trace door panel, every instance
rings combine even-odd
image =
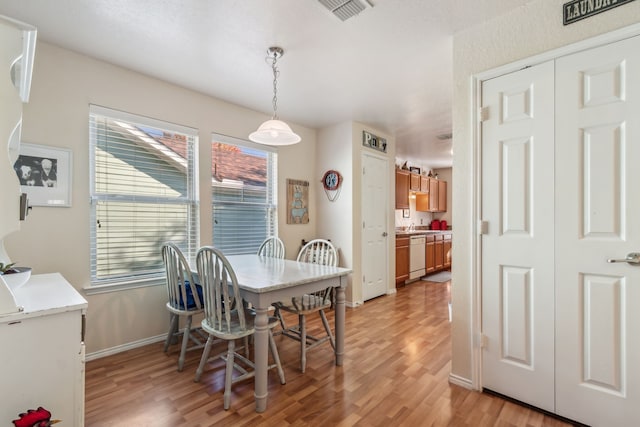
[[[629,252],[640,252],[640,199],[637,186],[640,181],[640,80],[640,36],[562,58],[557,61],[556,100],[557,116],[560,122],[556,126],[556,172],[558,176],[555,209],[557,220],[556,253],[565,255],[556,262],[557,311],[556,369],[557,414],[596,426],[621,426],[640,425],[640,284],[640,268],[626,263],[607,263],[607,258],[624,258]]]
[[[483,107],[488,109],[489,118],[482,123],[482,219],[489,223],[488,233],[482,236],[482,326],[484,338],[482,375],[484,387],[550,411],[554,410],[554,294],[553,271],[554,251],[553,185],[554,175],[553,164],[554,64],[549,62],[488,81],[483,83]]]
[[[387,290],[387,267],[388,261],[387,238],[387,214],[388,206],[387,202],[388,188],[387,182],[388,170],[388,160],[364,154],[362,158],[363,169],[362,184],[362,196],[363,240],[362,252],[363,282],[362,296],[364,301],[385,294]]]

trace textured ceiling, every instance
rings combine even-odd
[[[434,167],[451,166],[451,140],[441,141],[437,136],[451,131],[452,79],[452,34],[533,0],[369,0],[374,6],[343,22],[315,0],[0,0],[0,13],[38,27],[39,39],[134,70],[268,114],[272,111],[271,68],[264,62],[267,47],[277,45],[285,48],[285,55],[279,60],[278,111],[280,118],[314,128],[351,120],[366,123],[396,137],[398,157]]]

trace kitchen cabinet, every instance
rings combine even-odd
[[[429,193],[429,190],[430,178],[426,176],[420,176],[420,192],[425,193]]]
[[[414,173],[410,173],[410,191],[417,191],[417,192],[421,191],[421,175]]]
[[[444,246],[443,235],[438,235],[434,237],[436,237],[434,254],[434,265],[436,271],[444,269]]]
[[[435,233],[426,235],[425,260],[425,266],[426,274],[430,274],[442,270],[449,269],[451,266],[451,260],[450,256],[446,256],[450,253],[452,237],[452,233]]]
[[[410,180],[410,173],[407,171],[397,169],[395,173],[396,183],[395,191],[396,203],[395,209],[409,209],[409,202]]]
[[[437,212],[447,212],[447,181],[437,180],[436,179],[438,188],[438,195]]]
[[[444,260],[444,269],[449,269],[451,266],[451,257],[452,239],[452,235],[450,234],[444,234],[443,246]]]
[[[424,212],[446,212],[447,208],[447,182],[431,178],[427,178],[428,182],[428,186],[425,182],[425,186],[429,189],[422,194],[416,194],[416,210]]]
[[[426,235],[425,262],[425,266],[426,274],[429,274],[435,272],[435,235]]]
[[[3,349],[0,353],[0,375],[2,382],[0,393],[0,419],[4,425],[17,418],[20,413],[42,406],[52,413],[52,419],[60,419],[65,426],[84,426],[84,374],[85,352],[83,339],[84,321],[87,302],[59,273],[35,275],[13,292],[15,302],[24,310],[0,316],[0,339]]]
[[[409,278],[409,256],[410,258],[409,245],[410,241],[409,237],[396,237],[396,287],[403,286],[405,281]]]

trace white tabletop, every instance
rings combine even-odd
[[[238,284],[241,289],[256,293],[265,293],[319,281],[336,278],[351,273],[351,269],[295,261],[270,257],[249,254],[247,255],[233,255],[227,257],[235,272],[238,279]]]

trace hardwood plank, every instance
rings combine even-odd
[[[307,371],[303,376],[299,368],[299,343],[279,335],[276,339],[288,384],[280,385],[275,371],[269,372],[269,395],[267,412],[260,414],[254,412],[253,380],[234,384],[230,409],[224,412],[222,398],[224,384],[222,362],[210,362],[198,384],[193,381],[200,356],[198,351],[188,352],[183,372],[177,372],[178,346],[174,346],[168,356],[162,352],[163,343],[158,343],[88,362],[86,366],[86,426],[95,427],[141,426],[194,427],[223,426],[407,426],[570,426],[565,422],[493,395],[468,390],[448,383],[451,356],[450,327],[448,320],[449,282],[441,283],[419,281],[398,289],[396,294],[376,298],[355,309],[347,309],[344,367],[335,367],[330,345],[324,345],[308,352]],[[309,330],[320,332],[322,328],[319,319],[309,319]],[[287,314],[286,320],[292,323],[297,319]],[[328,320],[333,324],[333,312],[328,312]]]

